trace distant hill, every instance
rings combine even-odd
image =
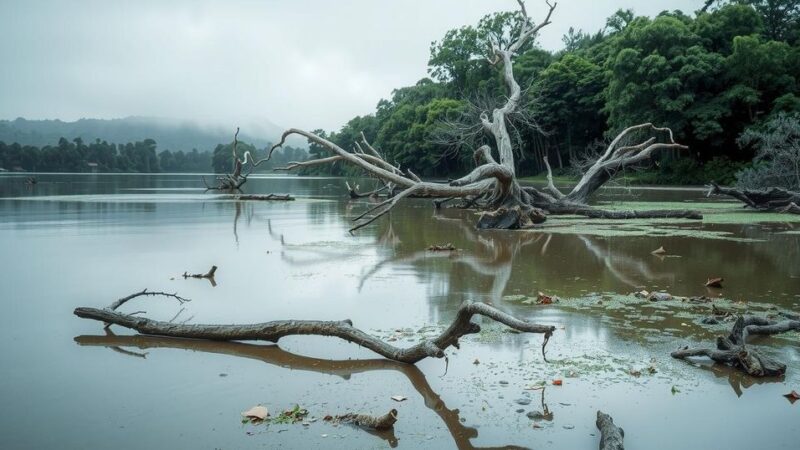
[[[189,121],[148,117],[127,117],[119,119],[82,119],[72,122],[66,122],[59,120],[29,120],[22,118],[11,120],[0,120],[0,141],[35,146],[55,145],[62,136],[70,140],[79,137],[87,143],[100,139],[112,143],[126,143],[150,138],[156,141],[159,150],[190,151],[195,148],[201,151],[212,151],[217,144],[231,142],[236,127],[208,126]],[[272,123],[267,122],[254,125],[240,123],[241,131],[239,139],[261,148],[279,139],[283,129]],[[289,145],[304,148],[308,147],[304,141],[292,140]]]

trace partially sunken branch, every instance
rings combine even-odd
[[[800,331],[800,320],[796,317],[790,317],[785,320],[777,321],[755,316],[740,316],[736,321],[730,334],[726,337],[717,337],[716,349],[708,348],[693,348],[685,347],[671,353],[672,358],[683,359],[694,357],[706,357],[718,363],[726,364],[739,369],[752,376],[761,377],[780,376],[785,373],[786,365],[769,357],[756,348],[747,344],[747,336],[752,335],[772,335],[792,331]]]
[[[723,187],[711,181],[707,196],[718,195],[728,196],[740,201],[747,207],[760,211],[783,213],[800,214],[800,192],[789,191],[781,188],[774,187],[767,190],[742,190],[731,188]]]
[[[597,414],[596,425],[601,434],[599,449],[602,450],[624,450],[624,446],[623,442],[624,436],[624,430],[616,425],[610,415],[604,413],[598,410]]]
[[[88,307],[75,308],[74,314],[80,317],[117,325],[134,330],[142,334],[182,338],[205,339],[223,341],[249,341],[254,340],[276,342],[283,337],[295,335],[315,335],[336,337],[362,346],[388,359],[412,364],[429,357],[442,358],[446,349],[451,346],[458,348],[460,337],[480,332],[480,326],[471,321],[472,316],[481,315],[502,323],[518,331],[531,333],[544,334],[545,344],[555,330],[554,326],[536,324],[518,319],[484,303],[465,303],[459,310],[453,323],[437,337],[407,348],[399,348],[385,342],[354,327],[351,321],[282,320],[248,325],[188,324],[179,324],[154,320],[148,318],[122,313],[110,308],[101,309]]]

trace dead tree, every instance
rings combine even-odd
[[[244,156],[240,159],[237,154],[239,128],[237,127],[232,148],[232,155],[233,169],[231,173],[215,177],[218,183],[217,186],[212,186],[207,183],[204,177],[202,178],[207,190],[235,191],[240,189],[243,184],[247,182],[247,176],[242,174],[243,167],[247,163],[250,156],[250,152],[245,152]]]
[[[671,353],[672,357],[679,359],[701,356],[706,357],[718,363],[726,364],[739,369],[752,376],[759,377],[780,376],[785,373],[786,365],[771,358],[746,342],[749,335],[770,335],[800,330],[800,316],[785,313],[784,320],[777,321],[755,316],[740,316],[734,324],[731,332],[728,337],[721,336],[717,338],[716,349],[684,347]]]
[[[775,187],[765,190],[753,190],[729,188],[720,186],[714,182],[711,182],[707,196],[718,195],[722,195],[731,197],[740,201],[747,207],[760,211],[783,213],[800,214],[800,192],[794,192],[781,188]]]
[[[354,231],[372,222],[387,213],[402,199],[413,196],[467,199],[469,204],[485,211],[478,223],[478,228],[520,229],[543,222],[548,214],[576,214],[596,218],[702,218],[698,212],[685,210],[665,211],[608,211],[589,207],[586,203],[592,194],[618,172],[626,167],[646,163],[657,151],[686,148],[674,141],[671,130],[656,127],[649,123],[634,126],[622,131],[601,156],[586,172],[574,189],[566,195],[559,191],[550,180],[546,191],[521,186],[516,178],[514,152],[507,124],[510,116],[519,109],[523,91],[514,76],[513,61],[525,44],[534,39],[539,30],[548,25],[556,4],[547,3],[549,9],[543,21],[536,24],[529,18],[523,0],[518,0],[523,24],[518,33],[507,43],[493,41],[487,42],[489,53],[486,58],[488,64],[501,68],[507,93],[505,104],[480,114],[480,128],[494,143],[494,148],[484,144],[473,152],[479,164],[472,172],[448,183],[424,182],[408,169],[403,170],[389,163],[363,136],[353,152],[347,151],[336,144],[312,133],[294,127],[284,132],[279,142],[272,146],[266,159],[292,135],[299,135],[328,150],[331,157],[292,163],[279,170],[291,170],[295,168],[341,161],[357,166],[369,175],[386,183],[394,195],[355,218]]]
[[[467,302],[460,307],[453,322],[436,338],[423,341],[411,347],[399,348],[385,342],[354,327],[350,319],[339,321],[294,320],[282,320],[248,325],[190,324],[178,324],[160,321],[117,311],[119,305],[101,309],[88,307],[79,307],[74,310],[75,315],[82,318],[97,320],[109,324],[117,325],[134,330],[142,334],[180,338],[206,339],[221,341],[248,341],[252,340],[276,342],[283,337],[295,335],[315,335],[336,337],[357,344],[391,360],[412,364],[429,357],[444,358],[446,348],[451,346],[459,348],[459,339],[465,335],[478,333],[481,329],[479,325],[471,321],[473,315],[482,315],[522,332],[544,334],[542,349],[543,356],[549,338],[555,330],[554,326],[537,324],[516,318],[484,303],[471,303]]]
[[[246,183],[249,175],[262,163],[270,158],[263,158],[255,161],[249,151],[245,151],[244,155],[240,159],[237,153],[239,128],[237,127],[234,137],[232,149],[232,160],[233,168],[231,173],[215,177],[218,185],[214,186],[209,185],[204,178],[202,178],[207,190],[234,191],[239,191],[242,186]],[[276,200],[274,197],[266,200]],[[247,165],[247,171],[244,170]]]

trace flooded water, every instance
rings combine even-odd
[[[713,330],[699,324],[697,319],[710,310],[709,304],[649,303],[627,295],[638,290],[665,290],[676,296],[707,296],[744,311],[800,310],[800,223],[796,217],[746,214],[735,203],[709,202],[701,190],[607,189],[599,200],[608,206],[697,207],[707,213],[704,221],[641,221],[609,223],[575,218],[552,218],[541,230],[515,232],[477,232],[472,211],[446,210],[435,213],[428,200],[403,201],[387,218],[350,235],[351,219],[370,205],[369,200],[350,201],[339,178],[254,177],[245,185],[248,192],[295,194],[294,202],[233,202],[203,192],[198,175],[40,175],[38,185],[26,186],[21,176],[1,175],[0,180],[0,240],[3,313],[0,317],[0,447],[13,449],[158,448],[496,448],[509,446],[585,450],[599,446],[594,414],[601,408],[623,427],[628,448],[707,449],[796,448],[800,433],[800,404],[793,404],[781,395],[800,388],[800,336],[796,333],[752,340],[789,366],[784,379],[753,379],[701,360],[691,363],[670,358],[669,352],[685,344],[707,344],[729,324]],[[128,311],[145,310],[148,317],[190,323],[250,323],[281,319],[352,320],[357,327],[400,345],[411,345],[449,324],[462,301],[484,301],[517,316],[558,327],[547,348],[548,363],[542,359],[540,336],[511,333],[488,320],[480,320],[483,332],[463,339],[461,349],[448,349],[448,360],[425,360],[413,367],[380,359],[365,349],[327,337],[284,337],[279,344],[227,343],[135,336],[123,329],[80,319],[71,314],[76,306],[101,307],[144,288],[178,293],[193,300],[182,305],[168,298],[140,298],[123,307]],[[393,433],[375,434],[321,420],[322,416],[349,413],[384,414],[393,407],[400,411]],[[274,413],[299,405],[309,411],[309,424],[243,424],[240,413],[260,403]],[[217,264],[216,286],[203,279],[184,279],[180,274],[204,272]],[[538,305],[530,301],[539,291],[562,298],[556,305]],[[427,246],[448,243],[460,249],[455,252],[428,252]],[[724,276],[723,289],[705,288],[706,279]],[[408,397],[398,404],[389,397],[396,395]],[[667,255],[650,254],[663,245]]]

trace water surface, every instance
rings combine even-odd
[[[780,395],[800,388],[800,346],[796,335],[755,341],[789,365],[785,379],[755,380],[714,365],[671,360],[669,351],[687,343],[708,342],[716,333],[697,324],[687,309],[611,301],[636,290],[665,290],[675,295],[723,297],[741,305],[769,305],[800,311],[800,223],[789,217],[743,215],[733,203],[709,203],[701,190],[609,189],[598,200],[616,208],[621,200],[654,207],[693,206],[708,212],[704,221],[641,221],[611,224],[581,219],[551,219],[543,229],[521,232],[475,231],[473,212],[447,210],[436,213],[426,199],[405,201],[384,220],[350,235],[351,219],[370,205],[368,198],[350,202],[340,178],[254,177],[245,186],[248,192],[294,193],[295,202],[233,202],[202,191],[198,175],[38,175],[39,184],[27,187],[22,176],[0,175],[0,242],[4,312],[0,317],[1,397],[0,447],[7,448],[362,448],[476,448],[514,445],[535,448],[597,448],[594,412],[602,408],[624,427],[629,448],[795,448],[800,434],[800,409]],[[352,320],[356,326],[400,345],[411,345],[450,322],[462,301],[483,301],[522,317],[559,327],[548,346],[548,364],[542,360],[540,337],[509,333],[489,321],[481,321],[484,331],[448,352],[448,361],[426,360],[414,367],[378,359],[366,350],[330,338],[300,337],[281,339],[280,345],[211,342],[143,337],[72,316],[75,306],[101,307],[142,288],[175,292],[193,300],[181,306],[168,298],[137,299],[126,308],[145,311],[149,317],[193,323],[245,323],[284,319]],[[376,436],[353,428],[322,423],[258,426],[240,423],[240,412],[260,403],[275,412],[299,404],[315,417],[353,412],[380,414],[397,407],[400,417],[393,434]],[[217,264],[216,287],[204,280],[183,280],[182,272],[203,272]],[[525,304],[540,291],[563,298],[556,306]],[[427,246],[452,242],[459,252],[431,253]],[[725,277],[723,290],[704,288],[707,277]],[[525,388],[563,378],[563,386],[530,391]],[[669,254],[660,258],[649,253],[662,245]],[[657,373],[629,374],[653,365]],[[409,397],[401,404],[389,399],[393,394]]]

